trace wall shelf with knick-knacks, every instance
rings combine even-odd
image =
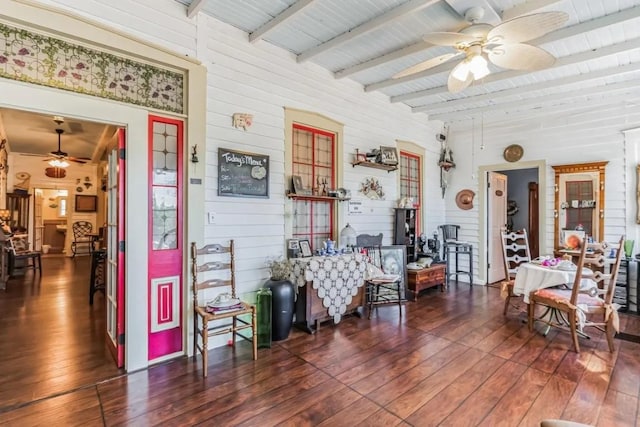
[[[354,161],[352,164],[353,167],[358,166],[360,166],[372,168],[384,170],[388,171],[388,172],[397,170],[398,169],[397,165],[389,165],[373,162],[368,161],[364,160],[366,161]]]
[[[322,196],[324,195],[303,195],[289,192],[285,195],[290,199],[299,200],[311,200],[320,201],[325,200],[346,201],[350,200],[350,197]]]
[[[398,169],[397,160],[397,153],[394,147],[382,147],[379,149],[373,150],[371,153],[365,154],[360,153],[358,149],[356,149],[355,159],[352,164],[352,167],[360,166],[384,170],[388,172],[394,171]],[[379,155],[382,150],[387,150],[385,156]],[[382,160],[384,159],[392,159],[390,160]],[[382,161],[378,161],[379,158]]]

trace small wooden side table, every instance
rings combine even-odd
[[[424,289],[435,286],[440,285],[443,292],[446,287],[446,283],[445,279],[446,273],[446,266],[443,264],[435,264],[430,267],[419,270],[408,270],[408,289],[412,291],[413,295],[413,300],[417,301],[418,294]]]

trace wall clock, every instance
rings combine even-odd
[[[517,144],[513,144],[505,148],[503,155],[505,160],[509,162],[515,162],[519,161],[522,157],[524,153],[523,147]]]

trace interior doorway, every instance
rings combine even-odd
[[[41,251],[43,255],[52,254],[63,254],[65,250],[65,244],[68,228],[67,223],[69,190],[60,188],[35,188],[33,192],[34,202],[34,241],[33,248],[37,251]]]
[[[533,231],[534,238],[538,253],[546,253],[547,243],[544,236],[547,221],[544,211],[546,204],[546,194],[544,190],[546,186],[546,164],[545,160],[489,165],[479,167],[479,188],[488,188],[490,172],[498,172],[507,176],[507,211],[509,211],[509,200],[514,200],[519,204],[517,212],[522,214],[517,217],[518,223],[512,207],[511,226],[515,229],[525,228]],[[489,248],[495,233],[490,228],[489,215],[491,211],[490,205],[491,201],[485,191],[479,192],[480,232],[480,242]],[[490,283],[489,268],[490,262],[489,251],[479,251],[479,274],[485,276],[478,278],[485,283]],[[536,197],[532,201],[529,186],[531,182],[535,183]]]
[[[110,155],[123,148],[124,139],[120,140],[117,126],[109,125],[114,135],[104,135],[105,141],[101,146],[95,141],[95,155],[74,168],[70,166],[64,173],[67,179],[47,176],[42,172],[47,166],[48,157],[33,153],[12,152],[9,159],[13,175],[29,176],[29,185],[23,190],[32,202],[27,214],[31,248],[42,252],[42,268],[39,272],[26,270],[8,280],[6,290],[0,296],[0,329],[6,331],[0,338],[0,349],[12,349],[0,352],[1,377],[11,379],[17,374],[21,380],[12,382],[11,396],[0,396],[0,411],[8,405],[20,405],[33,400],[53,395],[122,374],[117,362],[125,357],[112,356],[108,343],[118,341],[116,333],[110,334],[106,305],[109,299],[116,299],[119,294],[109,291],[96,293],[92,304],[89,297],[90,281],[95,271],[93,254],[88,252],[71,257],[70,248],[73,238],[72,223],[80,220],[92,223],[92,234],[96,236],[93,252],[107,249],[111,243],[117,250],[120,239],[100,239],[100,229],[106,226],[110,207],[107,195],[107,180],[111,172],[118,181],[118,170],[123,170],[122,165],[109,167]],[[111,215],[110,226],[118,231],[118,219],[124,212],[124,205],[115,204],[116,214]],[[49,136],[52,132],[42,132],[44,137],[38,142],[51,151]],[[118,199],[118,190],[124,192],[124,179],[121,187],[113,186],[111,198]],[[95,200],[95,204],[82,205],[75,196],[81,194],[84,198],[79,201]],[[27,119],[21,125],[38,128],[33,122]],[[65,150],[74,153],[74,146],[66,141]],[[70,120],[78,130],[84,121]],[[2,113],[10,110],[0,107],[0,121],[4,118]],[[42,114],[21,110],[25,114],[32,114],[34,118]],[[115,154],[116,164],[121,157]],[[9,132],[6,139],[11,144]]]
[[[504,170],[499,172],[507,176],[508,180],[507,193],[507,230],[526,230],[529,237],[529,242],[531,255],[534,259],[539,256],[539,216],[538,212],[539,208],[538,204],[539,198],[538,168],[523,168],[519,169]]]

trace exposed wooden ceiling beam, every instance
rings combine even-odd
[[[466,12],[470,9],[476,7],[481,7],[485,13],[480,21],[495,26],[501,22],[501,17],[491,5],[485,0],[443,0],[462,17],[465,17]]]
[[[191,4],[188,6],[187,11],[187,17],[190,19],[194,17],[203,7],[206,1],[207,0],[193,0]]]
[[[430,6],[440,0],[410,0],[410,1],[392,9],[387,12],[372,19],[319,45],[305,51],[297,56],[297,62],[302,63],[326,51],[376,29],[406,15]]]
[[[551,95],[545,94],[533,98],[467,109],[454,112],[430,115],[428,120],[441,120],[445,122],[461,118],[471,118],[485,112],[495,111],[516,112],[524,109],[531,110],[533,106],[542,107],[546,104],[561,102],[560,103],[575,104],[577,99],[584,99],[596,95],[602,94],[620,99],[616,92],[623,91],[628,91],[640,93],[640,88],[635,81],[625,81],[618,83],[600,86],[589,89],[583,88],[571,91],[558,93]],[[577,105],[583,106],[584,104],[577,103]],[[607,102],[611,103],[611,99]]]
[[[590,31],[621,23],[633,19],[640,17],[640,6],[636,6],[617,13],[557,30],[537,39],[531,41],[530,44],[540,45],[557,41]],[[450,63],[446,63],[425,71],[401,78],[397,79],[388,79],[374,83],[365,86],[365,91],[369,92],[404,83],[417,79],[433,75],[453,68],[457,61],[453,61]]]
[[[363,71],[388,62],[425,50],[434,46],[426,41],[421,41],[397,50],[393,51],[389,53],[369,60],[351,67],[340,70],[334,73],[334,77],[337,79],[343,78],[361,71]]]
[[[249,41],[253,43],[261,39],[269,32],[274,30],[275,28],[302,11],[305,8],[311,4],[315,0],[298,0],[298,1],[279,14],[256,30],[249,34]]]
[[[335,72],[335,78],[342,78],[401,58],[421,51],[418,47],[423,46],[424,51],[434,45],[421,41],[397,50],[393,51],[381,56],[370,59],[358,64]],[[503,20],[512,19],[510,18],[505,18],[505,15],[513,17],[523,14],[532,13],[537,11],[543,7],[542,3],[548,3],[548,5],[561,2],[558,0],[538,0],[520,5],[502,12]]]
[[[561,2],[561,0],[534,0],[532,1],[528,1],[506,10],[502,12],[502,20],[504,21],[512,19],[519,16],[524,15],[535,13],[547,7]]]
[[[572,75],[557,79],[500,91],[437,103],[414,107],[412,112],[423,112],[436,114],[460,106],[482,102],[490,101],[494,103],[499,103],[501,99],[517,96],[525,93],[548,89],[554,87],[576,84],[602,78],[631,73],[635,73],[640,71],[640,63],[633,63],[622,66],[602,69],[577,76]],[[390,99],[394,102],[394,96]]]

